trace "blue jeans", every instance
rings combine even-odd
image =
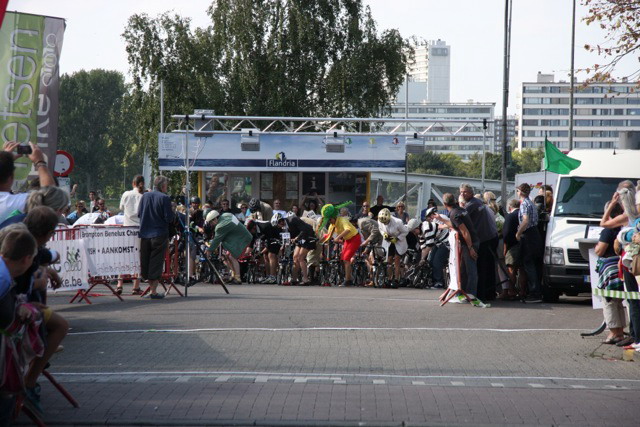
[[[444,245],[434,246],[432,250],[431,249],[430,263],[432,270],[432,275],[434,283],[444,283],[444,276],[443,272],[444,268],[448,262],[449,256],[449,248]]]

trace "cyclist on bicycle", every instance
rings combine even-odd
[[[411,268],[416,266],[420,260],[421,249],[420,248],[419,237],[421,233],[421,229],[420,228],[421,224],[419,220],[415,218],[411,218],[406,224],[408,231],[408,233],[406,237],[408,250],[404,258],[402,267],[405,267],[405,273]],[[401,279],[401,283],[403,286],[407,284],[406,274],[403,274],[403,279]]]
[[[372,268],[375,261],[374,258],[374,254],[370,247],[378,246],[382,243],[383,239],[382,235],[379,230],[378,222],[369,216],[362,216],[357,220],[358,227],[364,239],[364,240],[360,246],[366,248],[364,254],[366,258],[365,259],[369,273],[371,274]],[[373,281],[371,280],[364,285],[366,286],[373,286]]]
[[[408,247],[406,237],[408,233],[408,229],[404,224],[401,219],[392,217],[389,209],[383,208],[378,214],[379,229],[384,239],[383,246],[388,246],[387,252],[389,257],[389,261],[393,260],[394,270],[394,279],[391,283],[392,288],[397,287],[401,278],[401,270],[400,265],[401,259],[407,251]]]
[[[329,204],[324,205],[321,210],[322,220],[319,230],[323,229],[327,223],[331,224],[328,231],[326,241],[330,239],[334,232],[338,235],[333,239],[337,243],[344,243],[341,255],[341,261],[343,261],[345,273],[345,281],[339,286],[353,286],[351,261],[361,244],[361,237],[357,230],[351,223],[348,216],[339,216],[339,212],[343,208],[353,203],[349,201],[336,206]]]
[[[296,284],[301,271],[302,275],[302,286],[309,285],[308,271],[306,258],[309,251],[315,249],[317,240],[312,226],[307,223],[297,216],[293,212],[289,212],[285,218],[286,226],[290,232],[291,241],[295,246],[293,257],[294,265],[293,263],[292,281]]]
[[[449,232],[449,228],[442,222],[437,219],[438,212],[436,206],[426,209],[425,218],[421,226],[421,230],[422,234],[420,240],[422,251],[422,258],[421,262],[427,262],[431,265],[434,284],[435,288],[444,288],[444,268],[448,261],[449,257],[449,246],[448,242]]]
[[[237,258],[241,256],[244,250],[252,240],[252,235],[238,219],[233,214],[229,213],[219,214],[219,212],[214,210],[207,215],[206,222],[212,227],[214,227],[214,235],[210,245],[207,251],[215,251],[221,243],[223,247],[228,253],[227,258],[229,267],[233,273],[232,283],[241,283],[240,274],[240,270]]]
[[[274,284],[277,282],[276,275],[278,268],[278,255],[281,249],[282,241],[280,234],[283,231],[277,226],[279,219],[275,215],[270,218],[270,221],[254,221],[257,227],[258,232],[261,234],[267,246],[262,251],[262,253],[265,257],[265,264],[267,276],[262,282],[264,284]]]
[[[273,210],[271,206],[267,203],[263,202],[256,198],[252,198],[248,204],[248,217],[255,220],[266,221],[270,221],[273,215]]]

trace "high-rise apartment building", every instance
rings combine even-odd
[[[580,83],[575,83],[574,104],[574,130],[573,140],[575,149],[592,148],[614,148],[620,131],[640,131],[640,94],[635,83],[620,82],[618,83],[594,83],[585,87]],[[555,82],[552,75],[538,73],[537,82],[526,82],[522,84],[521,100],[519,111],[518,148],[536,148],[543,147],[545,136],[563,150],[569,149],[569,100],[570,82]]]
[[[448,103],[450,100],[450,59],[451,47],[441,40],[430,41],[425,45],[415,46],[415,62],[408,65],[407,72],[411,81],[416,82],[426,82],[426,101],[434,103]],[[400,93],[404,90],[401,88]]]

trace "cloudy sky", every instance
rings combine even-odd
[[[501,108],[504,0],[364,0],[369,5],[380,29],[398,28],[404,37],[415,36],[426,40],[441,39],[451,45],[451,100],[456,103],[470,100],[495,103]],[[7,9],[66,18],[67,25],[60,63],[61,73],[71,73],[82,69],[103,68],[128,72],[124,43],[121,36],[128,17],[135,13],[146,13],[153,16],[170,9],[181,15],[190,17],[194,26],[205,26],[209,24],[205,11],[211,2],[207,0],[112,0],[108,1],[96,0],[10,0]],[[557,80],[566,80],[570,65],[570,44],[571,0],[514,0],[509,113],[515,112],[520,85],[524,81],[534,81],[537,72],[554,73]],[[587,52],[581,46],[602,42],[605,36],[604,31],[592,26],[588,27],[579,20],[587,14],[587,8],[578,5],[576,39],[576,68],[583,68],[605,60]],[[616,69],[619,76],[631,74],[638,66],[638,57],[628,59]]]

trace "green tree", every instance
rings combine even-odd
[[[605,58],[604,64],[596,64],[584,70],[591,75],[587,82],[600,81],[614,81],[612,74],[620,61],[627,56],[638,58],[640,50],[640,0],[582,0],[582,4],[589,8],[587,16],[582,19],[587,25],[595,24],[607,32],[604,41],[595,45],[585,44],[585,49],[591,52],[596,52]],[[631,81],[635,79],[640,87],[640,69],[635,69],[631,74],[626,76]]]
[[[422,154],[413,154],[409,155],[409,171],[413,173],[419,173],[449,176],[467,176],[468,167],[459,156],[451,153],[444,153],[444,154],[428,151]]]
[[[536,172],[541,170],[542,160],[544,157],[544,149],[523,149],[521,150],[513,150],[512,155],[513,163],[515,164],[517,173],[523,173]]]
[[[115,197],[123,188],[123,181],[129,181],[130,177],[124,177],[127,146],[132,136],[131,125],[128,121],[123,109],[127,91],[123,75],[119,72],[99,69],[88,71],[81,71],[68,75],[61,76],[60,89],[59,148],[68,151],[74,156],[75,163],[74,170],[71,174],[72,183],[79,183],[79,195],[84,198],[89,190],[99,190],[107,197]],[[132,170],[131,174],[140,172]]]
[[[157,95],[160,80],[165,84],[165,110],[167,115],[188,113],[197,108],[213,109],[219,115],[304,116],[334,116],[369,117],[386,113],[403,79],[407,60],[411,53],[408,44],[395,29],[378,32],[369,9],[359,0],[219,0],[212,3],[207,12],[212,22],[210,27],[191,29],[189,19],[166,13],[155,18],[144,15],[132,15],[123,34],[133,81],[133,104],[135,108],[139,143],[134,150],[149,150],[155,155],[159,115]]]

